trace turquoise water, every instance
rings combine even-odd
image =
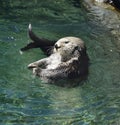
[[[89,11],[81,3],[73,1],[61,0],[61,2],[55,1],[46,0],[41,2],[36,0],[27,2],[17,0],[16,2],[8,1],[2,1],[0,8],[1,12],[0,19],[0,124],[3,125],[120,125],[120,56],[119,45],[120,47],[118,29],[114,29],[117,34],[113,34],[106,24],[104,20],[97,18],[102,15],[98,14],[96,10],[94,11],[95,8]],[[27,65],[32,62],[45,57],[44,53],[39,49],[33,49],[26,52],[22,54],[18,51],[30,41],[27,35],[27,28],[30,21],[32,23],[34,32],[40,36],[45,38],[52,39],[58,39],[65,36],[77,36],[83,39],[87,47],[87,52],[90,58],[90,63],[88,79],[85,81],[83,81],[84,85],[71,88],[66,88],[53,85],[47,84],[42,83],[40,79],[32,75],[32,72],[27,69]],[[117,25],[119,20],[116,20]],[[112,23],[110,25],[112,28]]]

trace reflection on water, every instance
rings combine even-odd
[[[0,56],[1,54],[0,64],[0,124],[6,125],[9,124],[11,125],[16,124],[28,124],[33,125],[46,124],[59,125],[63,124],[70,125],[68,124],[79,125],[120,125],[120,91],[119,93],[120,85],[120,67],[119,38],[118,29],[114,28],[115,33],[113,35],[107,24],[102,22],[107,20],[100,19],[96,18],[101,16],[95,12],[95,6],[88,11],[87,12],[80,2],[77,6],[72,0],[67,2],[63,1],[59,2],[55,1],[53,3],[39,2],[36,0],[28,3],[24,1],[24,5],[18,2],[8,3],[7,5],[11,11],[8,15],[5,15],[5,3],[2,9],[2,13],[0,21]],[[90,63],[88,80],[84,81],[84,85],[73,88],[65,88],[47,84],[42,83],[39,78],[34,77],[31,72],[27,68],[28,64],[45,56],[40,49],[29,50],[29,51],[22,54],[19,53],[19,49],[25,45],[29,41],[26,34],[28,22],[30,21],[32,22],[34,31],[42,37],[53,39],[58,39],[61,37],[70,35],[81,37],[85,41],[90,59]],[[31,13],[34,12],[31,19],[27,10],[27,13],[24,8],[31,10]],[[39,11],[39,7],[44,7],[44,12],[40,10]],[[118,19],[117,21],[113,19],[118,26]],[[55,15],[53,15],[53,11],[57,11]],[[28,14],[28,18],[23,16]],[[58,8],[54,5],[60,6]],[[14,17],[21,17],[15,19]],[[114,25],[108,24],[112,27]],[[100,5],[97,10],[99,11]],[[30,6],[33,5],[31,9]],[[16,15],[13,13],[16,12]]]

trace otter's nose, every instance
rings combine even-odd
[[[62,47],[57,44],[55,44],[55,48],[58,49]]]

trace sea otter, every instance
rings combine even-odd
[[[88,73],[88,66],[89,60],[88,56],[86,52],[86,47],[84,43],[80,38],[74,37],[65,37],[60,39],[56,42],[51,42],[47,40],[42,40],[39,38],[32,32],[31,25],[29,25],[29,34],[31,39],[35,41],[31,43],[31,45],[35,43],[36,46],[32,46],[35,47],[39,47],[43,49],[43,50],[47,49],[44,47],[48,46],[47,47],[54,43],[53,47],[52,52],[48,57],[41,59],[28,65],[29,70],[30,69],[33,69],[33,74],[40,77],[43,81],[49,83],[53,83],[62,79],[72,79],[80,77],[79,78],[81,79],[85,77]]]

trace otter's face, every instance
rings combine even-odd
[[[66,37],[64,38],[63,38],[59,40],[55,43],[53,53],[59,53],[63,58],[70,59],[76,50],[77,49],[82,50],[83,47],[84,49],[84,44],[82,40],[78,38],[74,37]]]

